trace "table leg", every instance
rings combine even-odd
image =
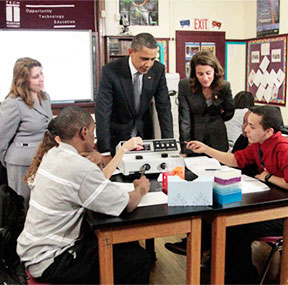
[[[191,222],[191,232],[187,234],[187,257],[186,280],[186,284],[200,284],[200,276],[201,254],[201,217],[192,217]]]
[[[280,284],[284,284],[287,285],[288,283],[288,218],[286,218],[284,219],[283,238],[283,244],[281,262],[281,271],[280,280]]]
[[[148,252],[150,255],[153,262],[155,262],[157,259],[155,249],[155,245],[154,238],[150,239],[146,239],[145,242],[145,247]]]
[[[211,250],[212,248],[211,257],[211,284],[224,284],[225,278],[225,254],[226,232],[226,217],[224,216],[218,216],[213,220],[212,225],[212,241]]]
[[[103,232],[99,230],[96,230],[96,234],[98,238],[99,256],[99,266],[100,280],[100,284],[112,284],[114,283],[113,276],[113,253],[112,234],[109,232]]]

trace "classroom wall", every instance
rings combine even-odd
[[[243,39],[256,36],[256,17],[254,26],[251,24],[251,20],[253,13],[256,13],[256,0],[184,0],[159,0],[159,26],[145,26],[145,32],[148,32],[154,35],[155,37],[170,38],[169,47],[169,72],[176,72],[175,38],[176,30],[194,30],[192,26],[182,28],[180,25],[180,20],[190,19],[191,23],[196,18],[221,21],[222,25],[221,29],[216,31],[226,31],[226,39]],[[105,0],[105,11],[106,35],[119,35],[121,31],[117,17],[119,14],[119,4],[118,0]],[[129,30],[133,36],[138,33],[143,31],[144,26],[130,26]],[[248,20],[243,22],[243,18]],[[212,27],[209,31],[213,31]]]
[[[205,18],[211,21],[216,20],[222,22],[222,27],[219,31],[225,31],[227,40],[243,40],[256,37],[257,4],[257,0],[159,0],[159,26],[130,26],[129,29],[132,36],[144,31],[148,32],[159,38],[170,38],[169,45],[169,72],[176,72],[175,35],[176,30],[194,30],[192,26],[182,28],[180,25],[180,20],[190,19],[191,23],[196,18]],[[105,10],[106,35],[120,35],[121,29],[117,16],[119,15],[119,4],[118,0],[105,0],[106,12]],[[230,67],[227,71],[227,78],[232,82],[238,82],[236,86],[232,86],[233,95],[240,91],[245,84],[245,76],[239,76],[239,70],[236,66]],[[288,1],[280,1],[280,34],[288,33]],[[281,107],[284,123],[288,125],[288,111],[287,107]],[[246,54],[238,54],[238,60],[245,62]],[[210,31],[214,30],[211,27]]]
[[[280,26],[279,30],[280,34],[287,34],[288,32],[288,1],[286,0],[287,1],[283,0],[285,1],[280,1]],[[288,110],[287,103],[285,107],[280,107],[282,115],[284,122],[285,125],[288,125]],[[286,100],[288,99],[287,94],[288,88],[286,91]]]

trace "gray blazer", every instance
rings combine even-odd
[[[40,99],[41,104],[39,105],[34,99],[34,107],[30,108],[22,99],[21,97],[13,98],[9,97],[3,101],[0,107],[0,158],[1,162],[4,166],[8,163],[13,165],[30,166],[38,146],[42,140],[44,133],[47,129],[48,124],[52,117],[51,103],[49,95],[46,92],[47,100]]]

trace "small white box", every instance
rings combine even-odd
[[[226,167],[226,166],[215,172],[215,177],[223,180],[227,179],[238,178],[236,177],[241,177],[241,170],[230,167]]]
[[[214,178],[210,176],[202,176],[192,181],[187,181],[182,179],[177,176],[168,176],[168,206],[209,206],[213,205],[213,182]]]

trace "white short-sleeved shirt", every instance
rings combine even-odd
[[[242,128],[243,120],[245,115],[248,110],[249,109],[245,108],[243,109],[235,109],[234,115],[231,120],[225,122],[225,125],[227,130],[227,134],[229,146],[231,148],[233,148],[234,144],[238,138],[242,133]]]
[[[122,190],[110,180],[106,179],[98,166],[80,155],[74,147],[68,144],[60,143],[59,147],[54,147],[44,156],[36,175],[34,188],[31,192],[30,204],[24,228],[18,239],[17,252],[33,277],[40,277],[45,269],[53,262],[54,258],[73,245],[79,237],[81,225],[85,208],[98,212],[111,215],[118,216],[128,204],[129,198],[128,193]]]

